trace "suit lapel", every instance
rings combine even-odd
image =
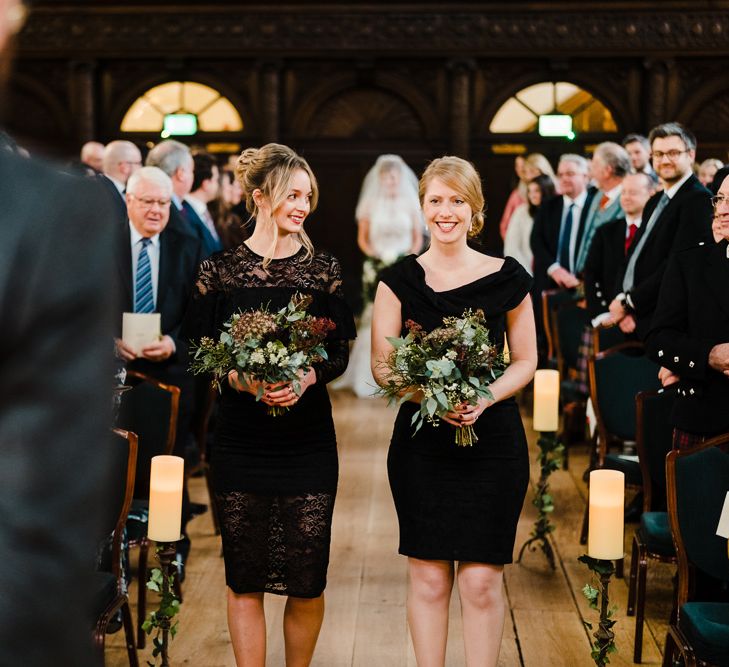
[[[132,260],[131,245],[131,236],[128,223],[126,223],[120,233],[120,247],[117,256],[117,265],[121,282],[127,301],[125,305],[130,305],[128,310],[132,310],[134,301],[133,294]]]
[[[165,305],[165,297],[169,292],[169,287],[172,281],[172,277],[171,272],[173,268],[173,263],[170,259],[176,256],[175,249],[174,236],[165,229],[160,234],[160,249],[158,278],[157,297],[157,312],[163,313],[163,309]]]

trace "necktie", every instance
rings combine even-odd
[[[134,312],[141,313],[153,313],[155,307],[152,280],[152,273],[148,247],[151,243],[150,239],[146,238],[142,240],[142,248],[139,254],[136,272],[134,300]]]
[[[563,224],[559,239],[557,260],[561,267],[566,269],[572,272],[572,266],[570,248],[571,233],[573,224],[573,217],[574,203],[572,203],[569,208]]]
[[[627,234],[625,240],[625,254],[627,255],[628,251],[631,246],[638,228],[635,223],[630,223],[628,227]]]
[[[610,200],[608,196],[605,194],[603,194],[601,199],[599,205],[600,210],[604,210],[607,206]]]
[[[635,246],[628,262],[623,282],[623,291],[628,293],[633,287],[634,283],[635,267],[639,256],[654,226],[664,209],[670,201],[668,195],[664,192],[646,225],[643,234]]]

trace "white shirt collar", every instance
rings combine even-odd
[[[108,179],[112,182],[117,189],[120,195],[124,195],[123,194],[126,189],[126,185],[125,184],[110,176],[106,174],[105,174]]]
[[[668,189],[664,191],[667,196],[672,199],[676,193],[685,182],[692,176],[693,172],[689,169],[687,173],[675,184]]]
[[[618,197],[619,197],[622,191],[622,183],[620,183],[609,191],[602,193],[608,197],[609,202],[611,203]]]
[[[634,224],[635,226],[639,228],[643,219],[640,216],[633,218],[627,214],[625,216],[626,221],[628,225]]]
[[[136,244],[140,242],[144,238],[138,231],[134,226],[130,219],[128,223],[129,224],[131,239],[131,243],[132,247]],[[159,233],[151,237],[149,237],[154,247],[159,247]]]
[[[190,205],[198,216],[202,219],[204,218],[205,214],[208,210],[207,208],[207,204],[199,199],[191,195],[187,195],[185,199]]]
[[[583,208],[587,195],[587,190],[582,190],[584,191],[573,200],[566,195],[563,195],[563,199],[565,207],[568,208],[573,202],[577,208]]]

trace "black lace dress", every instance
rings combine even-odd
[[[217,340],[225,322],[236,311],[256,309],[268,304],[272,310],[285,306],[296,291],[312,295],[311,314],[331,318],[337,324],[326,344],[329,359],[315,365],[317,382],[306,390],[297,404],[280,417],[267,416],[265,403],[256,402],[254,395],[224,386],[220,398],[211,462],[215,498],[221,525],[227,585],[236,593],[267,592],[298,597],[317,597],[326,585],[332,515],[338,480],[338,460],[335,434],[326,384],[344,371],[348,360],[348,340],[355,336],[353,316],[342,298],[340,266],[335,258],[322,252],[307,260],[303,249],[290,257],[274,260],[264,271],[261,257],[244,245],[215,255],[202,263],[184,329],[185,336],[195,342],[205,335]]]
[[[402,405],[396,419],[388,457],[388,473],[399,522],[401,554],[428,560],[452,560],[502,564],[511,563],[517,523],[529,481],[529,465],[526,439],[517,404],[512,397],[494,404],[482,413],[474,427],[478,440],[473,446],[460,447],[454,443],[454,427],[442,421],[437,427],[427,423],[414,435],[411,420],[418,407],[413,401]],[[412,319],[428,331],[440,326],[444,316],[460,316],[467,308],[484,310],[492,340],[501,349],[503,345],[507,312],[517,306],[529,292],[532,279],[516,260],[508,256],[499,271],[452,290],[436,292],[426,284],[424,271],[414,254],[381,272],[380,279],[391,288],[401,303],[402,322]]]

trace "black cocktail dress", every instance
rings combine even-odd
[[[474,426],[478,441],[472,446],[460,447],[454,441],[454,427],[444,422],[436,426],[427,423],[414,435],[411,420],[418,407],[412,402],[402,405],[397,415],[388,456],[388,473],[400,527],[399,553],[421,559],[463,561],[502,564],[511,563],[517,524],[529,480],[529,465],[526,439],[516,401],[511,398],[493,404],[481,414]],[[499,271],[452,290],[437,293],[426,284],[424,271],[414,254],[381,272],[380,279],[390,287],[402,304],[402,321],[413,320],[429,331],[441,325],[444,316],[462,316],[465,309],[483,309],[492,340],[501,349],[503,345],[507,312],[517,306],[529,292],[532,279],[515,259],[508,257]]]
[[[348,361],[348,340],[355,336],[353,316],[342,298],[340,265],[333,256],[320,252],[307,261],[303,248],[291,257],[275,260],[264,270],[261,257],[244,245],[215,255],[202,263],[184,328],[186,337],[196,342],[204,335],[217,340],[225,322],[238,310],[251,310],[267,306],[273,311],[285,306],[295,292],[310,294],[314,299],[307,312],[332,319],[337,324],[326,343],[329,359],[315,365],[317,380],[285,414],[274,417],[267,415],[267,406],[250,394],[224,386],[220,397],[211,461],[215,499],[221,525],[227,585],[236,593],[267,592],[298,597],[317,597],[325,588],[328,563],[332,515],[338,480],[337,445],[326,383],[343,373]]]

